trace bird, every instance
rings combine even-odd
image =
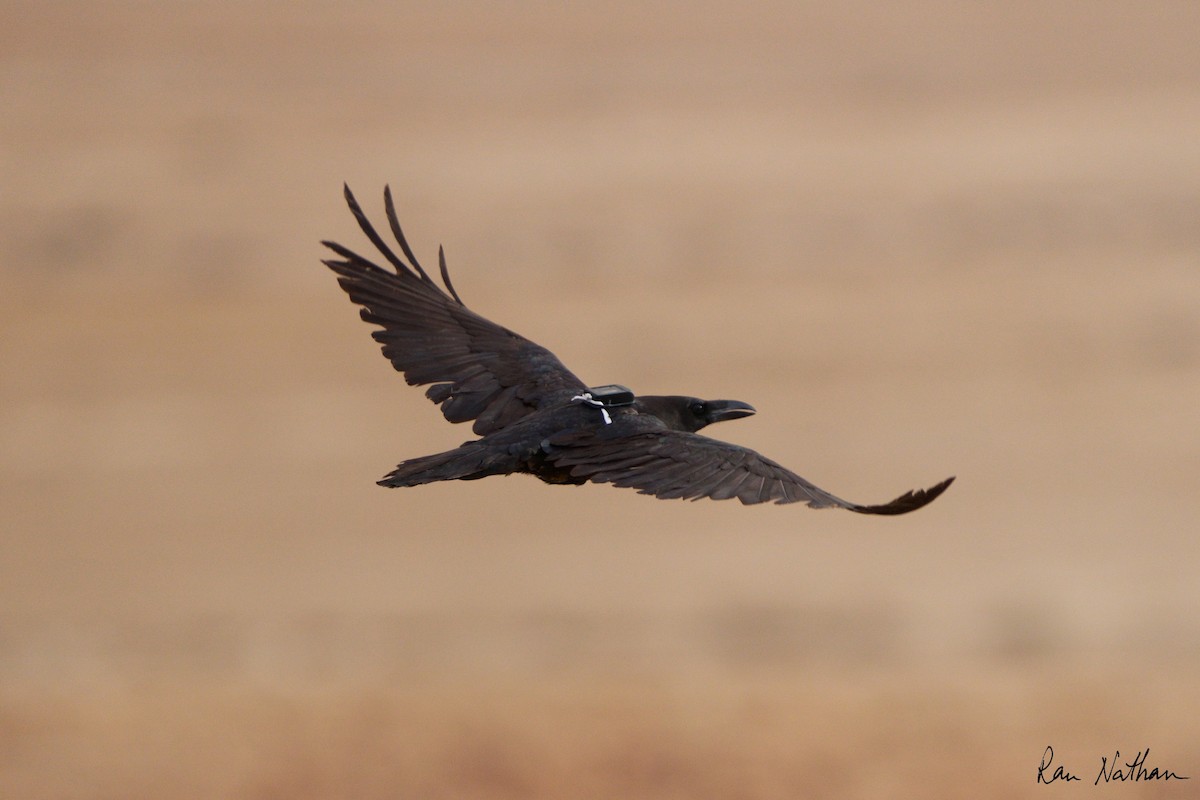
[[[386,268],[331,240],[321,242],[338,257],[323,259],[366,322],[379,327],[371,332],[384,354],[409,385],[428,386],[426,394],[450,423],[471,422],[476,437],[449,451],[404,460],[377,483],[386,487],[411,487],[445,480],[474,480],[497,475],[530,474],[549,484],[610,484],[662,499],[737,499],[743,504],[803,502],[813,508],[840,508],[861,514],[900,515],[922,508],[941,495],[954,480],[953,476],[927,489],[910,491],[884,504],[864,505],[842,500],[754,450],[700,434],[708,425],[752,416],[756,409],[744,401],[636,394],[620,384],[590,386],[575,375],[548,349],[472,311],[461,299],[450,278],[443,247],[437,250],[441,285],[420,265],[399,224],[390,187],[383,189],[386,220],[403,256],[397,255],[369,221],[348,185],[344,185],[344,198],[363,233],[392,269]]]

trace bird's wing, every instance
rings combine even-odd
[[[425,394],[440,407],[447,420],[454,423],[474,420],[473,431],[480,436],[500,429],[539,408],[567,400],[587,388],[550,351],[474,313],[462,303],[449,278],[443,253],[439,248],[440,272],[445,291],[422,269],[404,237],[395,212],[390,189],[385,189],[385,207],[390,228],[407,260],[399,258],[373,228],[348,187],[344,189],[347,203],[368,239],[396,270],[387,270],[335,242],[321,242],[341,257],[323,262],[339,275],[339,284],[361,308],[361,318],[383,328],[372,333],[385,354],[410,385],[433,384]]]
[[[862,505],[845,501],[823,490],[775,462],[747,448],[692,433],[667,430],[643,432],[609,438],[602,435],[569,433],[547,440],[548,457],[556,466],[570,469],[571,475],[599,483],[610,483],[664,499],[738,499],[744,504],[805,502],[812,508],[838,507],[865,514],[896,515],[913,511],[933,501],[952,483],[952,477],[928,489],[911,491],[883,505]]]

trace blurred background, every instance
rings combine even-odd
[[[1196,480],[1200,475],[1200,4],[1175,2],[621,3],[137,2],[0,2],[0,796],[16,798],[560,798],[1031,797],[1044,750],[1081,778],[1072,796],[1185,797],[1188,782],[1092,785],[1102,758],[1152,748],[1147,764],[1200,779],[1200,599]],[[894,520],[794,507],[665,502],[606,487],[549,487],[523,476],[388,492],[373,483],[398,461],[470,439],[392,371],[321,259],[323,237],[369,252],[340,195],[346,180],[378,223],[388,182],[412,245],[430,263],[443,243],[458,290],[472,308],[551,348],[587,382],[751,401],[760,414],[713,433],[764,452],[835,494],[874,503],[956,473],[959,482],[930,508]]]

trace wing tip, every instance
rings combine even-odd
[[[450,297],[461,306],[466,306],[450,280],[443,247],[439,246],[439,266],[444,289],[440,288],[422,267],[410,246],[399,222],[390,185],[385,184],[383,193],[385,212],[389,227],[408,263],[398,257],[383,240],[370,222],[347,182],[343,182],[343,193],[346,202],[364,234],[400,275],[413,274],[423,283],[444,294],[448,291]],[[346,258],[352,256],[366,262],[338,243],[322,239],[321,244]]]
[[[854,505],[847,507],[856,513],[891,516],[909,513],[925,506],[937,499],[955,480],[957,476],[952,476],[926,489],[911,490],[885,504],[868,506]]]

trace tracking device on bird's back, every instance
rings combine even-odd
[[[619,385],[604,385],[587,389],[584,393],[573,397],[571,402],[578,402],[599,409],[605,425],[612,424],[612,419],[607,409],[611,407],[628,406],[634,403],[634,393],[626,387]]]
[[[595,387],[589,387],[587,391],[593,400],[607,407],[616,407],[632,405],[634,401],[634,393],[626,387],[621,385],[604,385]]]

